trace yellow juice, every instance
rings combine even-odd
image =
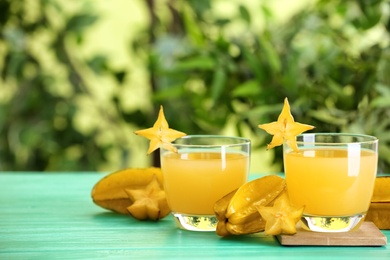
[[[164,176],[164,189],[167,191],[168,203],[172,211],[176,213],[180,213],[200,215],[214,215],[213,207],[216,201],[246,182],[248,175],[249,162],[248,155],[240,153],[225,153],[221,158],[221,153],[213,152],[193,152],[189,153],[166,153],[161,158],[161,166]]]
[[[369,150],[351,149],[340,149],[321,148],[317,149],[302,150],[298,153],[290,152],[284,154],[284,163],[288,192],[292,203],[298,206],[305,206],[304,215],[321,216],[351,216],[360,213],[365,213],[368,209],[372,194],[374,182],[376,176],[377,160],[377,154]]]

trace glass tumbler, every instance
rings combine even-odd
[[[363,221],[370,204],[377,170],[378,156],[378,139],[372,136],[357,134],[335,133],[315,133],[313,134],[304,134],[297,136],[297,143],[299,152],[294,152],[287,144],[283,144],[284,158],[284,167],[288,193],[291,201],[296,206],[305,206],[300,223],[303,229],[320,232],[346,232],[358,228]]]
[[[160,149],[161,167],[164,178],[164,188],[166,192],[168,203],[178,227],[185,230],[200,231],[215,231],[217,222],[213,209],[215,202],[230,192],[244,184],[248,179],[250,159],[250,140],[245,138],[214,135],[189,135],[178,139],[173,142],[173,146],[177,149],[176,153],[163,148]]]

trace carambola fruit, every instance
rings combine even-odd
[[[142,220],[157,220],[162,218],[166,216],[171,212],[169,208],[164,190],[162,190],[156,176],[154,175],[152,180],[145,188],[139,189],[126,189],[126,192],[129,196],[130,200],[134,203],[127,208],[128,212],[137,219]]]
[[[258,206],[264,206],[271,205],[274,200],[285,190],[286,184],[284,179],[276,175],[269,175],[251,181],[243,185],[238,189],[228,194],[216,202],[214,206],[214,211],[218,221],[216,231],[217,234],[221,236],[250,234],[263,231],[266,223],[260,215],[257,209]]]
[[[365,219],[367,221],[371,221],[380,229],[385,229],[390,230],[390,176],[376,177],[375,184],[373,194],[370,206]]]
[[[155,220],[163,218],[171,212],[166,202],[165,193],[163,189],[163,176],[160,168],[151,167],[149,168],[131,168],[125,169],[109,174],[96,183],[93,188],[91,194],[93,202],[100,207],[116,212],[129,215],[129,214],[138,219],[150,219]],[[158,207],[157,211],[152,208]]]
[[[298,208],[294,207],[290,202],[287,192],[283,192],[275,201],[273,207],[265,206],[261,206],[257,207],[260,214],[266,223],[265,230],[265,234],[269,235],[290,234],[296,234],[296,224],[300,219],[303,213],[304,207]]]

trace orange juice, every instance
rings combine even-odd
[[[164,176],[164,189],[167,191],[168,203],[172,211],[174,212],[198,215],[214,215],[213,207],[216,201],[228,193],[245,183],[247,179],[249,164],[248,154],[238,153],[204,152],[192,152],[190,153],[166,153],[161,156],[161,166]]]
[[[288,152],[284,154],[284,164],[288,191],[291,201],[297,206],[305,206],[304,215],[321,216],[349,216],[366,212],[369,206],[376,174],[377,160],[377,155],[374,151],[360,149],[355,147],[357,149],[336,148],[301,149],[300,153]]]

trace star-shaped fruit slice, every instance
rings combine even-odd
[[[147,129],[135,131],[135,134],[142,136],[150,140],[149,148],[147,154],[149,154],[156,150],[161,146],[173,152],[177,152],[177,149],[170,143],[180,137],[187,135],[185,133],[169,128],[169,126],[164,115],[163,108],[161,105],[157,121],[154,123],[153,127]]]
[[[148,220],[146,219],[154,220],[158,220],[165,217],[171,212],[167,203],[165,191],[161,188],[158,181],[156,175],[144,189],[127,189],[125,190],[133,204],[127,208],[128,212],[135,218],[141,220]]]
[[[270,134],[274,136],[271,141],[267,146],[267,150],[283,144],[285,140],[289,146],[296,152],[299,152],[296,141],[296,136],[306,131],[310,130],[314,128],[314,126],[299,123],[294,121],[294,119],[290,111],[290,106],[287,98],[285,98],[283,108],[279,116],[277,121],[266,124],[262,124],[257,127],[261,128]]]
[[[288,196],[286,192],[284,192],[276,199],[272,207],[261,206],[257,207],[258,211],[262,217],[266,221],[265,230],[265,234],[269,235],[290,234],[296,234],[296,225],[302,216],[304,207],[300,208],[293,207],[290,202]]]

